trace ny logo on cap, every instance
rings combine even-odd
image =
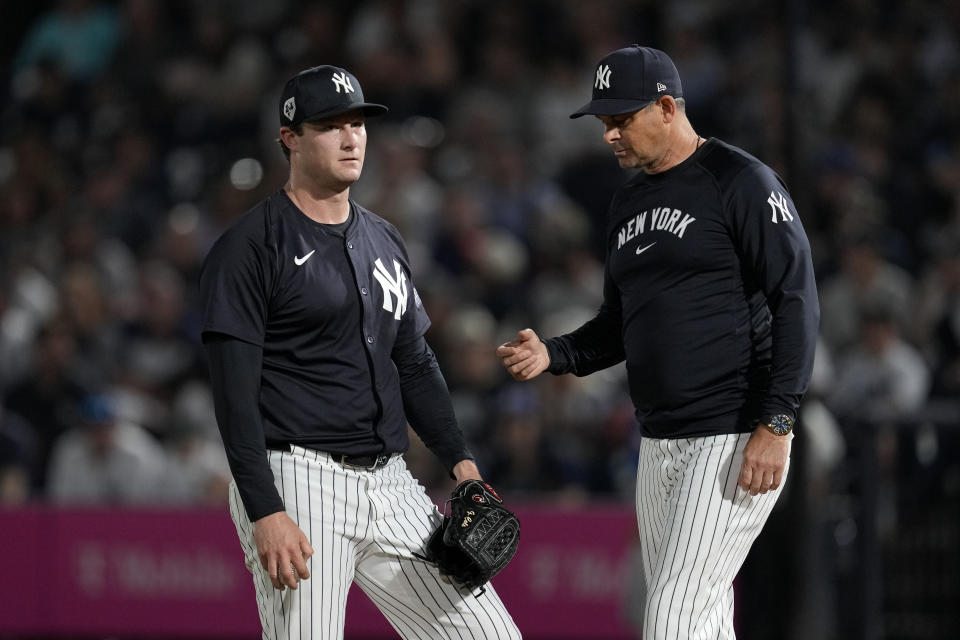
[[[341,73],[334,73],[332,77],[332,81],[335,85],[337,93],[341,93],[341,87],[344,93],[350,93],[355,91],[349,78],[344,71]]]
[[[610,80],[611,70],[609,65],[602,65],[598,67],[596,74],[595,88],[600,89],[610,88]]]
[[[292,121],[296,110],[295,97],[290,97],[284,102],[283,107],[283,113],[287,119]]]

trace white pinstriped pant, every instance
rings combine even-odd
[[[311,578],[301,582],[297,590],[276,591],[259,561],[251,527],[235,484],[231,484],[230,509],[245,555],[246,565],[253,575],[264,640],[342,640],[348,589],[355,580],[404,639],[513,640],[522,636],[490,583],[481,597],[461,593],[439,579],[436,568],[412,556],[422,552],[432,532],[443,518],[420,484],[410,474],[402,456],[395,456],[384,466],[373,471],[345,467],[331,460],[328,454],[293,446],[291,452],[267,451],[271,468],[289,517],[303,530],[315,551],[308,563]]]
[[[778,490],[752,496],[737,485],[743,454],[750,433],[681,439],[642,438],[639,453],[636,500],[646,592],[643,633],[644,640],[731,640],[735,638],[733,610],[734,602],[733,581],[772,510],[785,482],[789,465]]]

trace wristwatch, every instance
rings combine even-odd
[[[784,436],[788,434],[792,431],[794,424],[794,419],[790,416],[786,414],[773,415],[762,421],[763,424],[769,431],[778,436]]]

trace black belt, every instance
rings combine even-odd
[[[353,455],[321,451],[321,453],[327,453],[331,459],[341,465],[356,468],[362,468],[370,471],[375,470],[386,465],[390,460],[394,454],[389,453],[362,455]],[[283,443],[269,443],[267,448],[287,452],[291,452],[291,445]]]
[[[350,455],[334,453],[329,453],[331,459],[343,466],[362,468],[371,471],[384,466],[388,463],[393,454]]]

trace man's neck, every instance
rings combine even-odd
[[[297,206],[302,213],[314,221],[324,224],[338,224],[347,220],[349,213],[349,186],[339,191],[320,189],[312,190],[297,184],[293,177],[284,185],[284,189],[293,203]]]
[[[682,124],[676,130],[674,139],[669,142],[666,152],[655,167],[643,169],[648,173],[659,173],[669,170],[689,158],[699,147],[702,139],[689,124],[685,119]]]

